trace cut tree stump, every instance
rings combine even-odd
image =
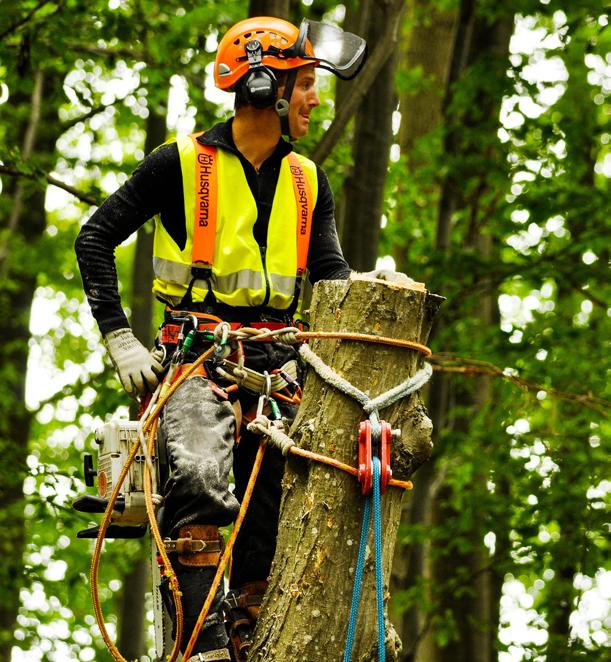
[[[289,455],[285,475],[276,555],[248,661],[285,661],[314,662],[343,660],[364,502],[359,483],[353,476],[330,467]],[[442,298],[419,287],[407,287],[358,276],[347,281],[321,281],[314,289],[311,309],[312,331],[348,331],[425,342]],[[357,437],[359,421],[368,419],[358,403],[323,381],[310,367],[306,380],[302,402],[290,433],[297,445],[357,467]],[[417,351],[391,346],[345,340],[318,339],[310,343],[311,350],[343,377],[373,398],[415,374],[422,365],[424,357]],[[431,455],[431,424],[418,394],[414,394],[381,411],[380,417],[403,431],[400,440],[393,440],[392,459],[393,478],[405,480]],[[371,526],[352,660],[362,662],[376,659],[377,638],[372,530]],[[386,597],[404,490],[390,486],[382,497],[383,557],[384,590]],[[394,660],[400,644],[393,635],[394,629],[387,627],[387,657]]]

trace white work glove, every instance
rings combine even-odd
[[[104,337],[104,343],[124,389],[132,397],[144,394],[155,389],[159,382],[159,376],[163,371],[159,354],[156,350],[149,352],[136,338],[130,328],[122,328],[108,333]]]
[[[414,280],[403,273],[387,269],[378,269],[364,273],[369,277],[387,281],[392,283],[393,282],[409,285],[415,282]]]

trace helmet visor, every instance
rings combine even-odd
[[[354,78],[360,70],[365,61],[367,53],[367,45],[364,39],[352,33],[346,32],[333,25],[304,19],[301,24],[298,38],[295,47],[300,58],[316,60],[319,67],[329,70],[341,79],[346,80]]]

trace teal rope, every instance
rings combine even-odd
[[[374,514],[374,539],[376,586],[377,621],[378,629],[378,656],[379,662],[385,662],[385,630],[383,592],[382,559],[381,499],[380,488],[380,481],[381,467],[379,458],[373,457],[373,499],[371,494],[366,496],[364,507],[360,540],[354,579],[352,598],[347,636],[344,653],[343,662],[350,662],[353,648],[360,598],[367,539],[371,515],[372,499]]]
[[[380,484],[381,464],[378,457],[373,457],[372,461],[373,465],[373,505],[374,513],[373,517],[374,525],[374,543],[376,586],[376,595],[378,635],[378,658],[379,662],[385,662],[385,631],[383,589],[382,556],[381,496],[380,491]]]
[[[355,571],[352,598],[347,637],[345,646],[343,662],[350,662],[354,640],[360,597],[366,547],[371,511],[371,506],[372,500],[371,495],[367,495],[365,501],[361,529],[361,533],[356,567]]]

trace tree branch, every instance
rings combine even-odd
[[[0,33],[0,40],[1,40],[8,35],[16,31],[25,24],[30,21],[34,14],[38,11],[45,5],[49,3],[49,0],[40,0],[38,4],[30,10],[30,12],[24,16],[24,17],[7,28],[4,32]]]
[[[144,51],[136,51],[125,48],[104,48],[85,44],[74,45],[74,50],[77,52],[82,52],[90,54],[108,57],[123,57],[127,59],[136,60],[144,62],[147,62],[146,56]]]
[[[590,393],[586,394],[581,394],[563,391],[534,383],[511,373],[491,363],[474,359],[463,358],[449,353],[440,353],[432,356],[428,359],[436,371],[469,375],[480,375],[505,379],[515,384],[524,390],[532,392],[543,391],[556,398],[578,402],[601,414],[606,418],[608,414],[607,410],[611,406],[611,402]]]
[[[57,187],[69,193],[84,203],[95,206],[100,204],[101,200],[91,195],[82,192],[68,184],[59,180],[47,173],[41,171],[37,172],[28,172],[0,164],[0,174],[3,174],[14,177],[20,177],[32,180],[37,180],[42,176],[49,184]]]
[[[398,18],[404,6],[404,0],[396,0],[388,14],[387,23],[378,43],[359,75],[356,83],[352,85],[350,91],[337,111],[334,119],[323,137],[314,148],[311,155],[312,160],[321,165],[331,153],[347,124],[358,109],[359,105],[392,52],[397,40],[397,33],[400,22]]]

